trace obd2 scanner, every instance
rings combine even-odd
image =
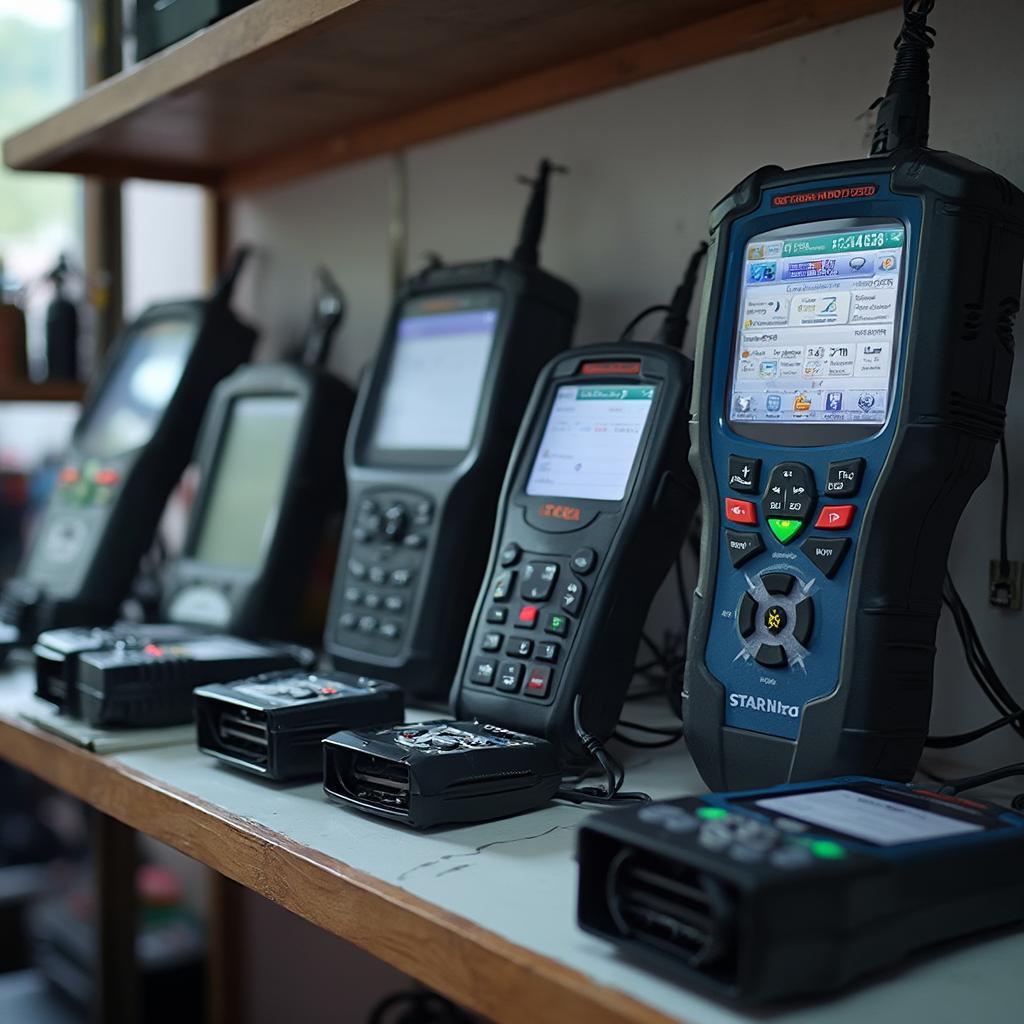
[[[6,585],[0,598],[0,659],[11,645],[30,645],[41,631],[57,627],[100,625],[113,621],[153,537],[168,497],[188,463],[206,404],[216,383],[249,357],[257,333],[235,317],[230,308],[231,293],[247,252],[241,249],[209,300],[169,302],[152,306],[123,331],[78,421],[53,494],[18,575]]]
[[[355,396],[350,388],[323,368],[333,338],[342,320],[345,302],[338,286],[322,270],[319,296],[302,364],[273,363],[244,366],[217,385],[204,418],[197,447],[201,483],[190,515],[183,552],[166,567],[160,624],[120,624],[107,630],[56,630],[43,633],[35,646],[38,695],[92,725],[145,726],[187,721],[191,714],[191,691],[194,685],[305,664],[310,653],[304,649],[253,640],[301,641],[308,639],[302,615],[309,581],[330,518],[340,516],[344,498],[342,460],[345,432]]]
[[[1024,253],[1024,195],[1000,176],[957,156],[927,149],[927,64],[931,30],[923,24],[929,5],[908,4],[897,60],[869,159],[788,171],[764,167],[742,182],[712,213],[712,260],[698,337],[690,455],[703,495],[702,556],[684,682],[684,719],[688,747],[712,790],[857,773],[908,780],[918,763],[929,723],[935,636],[947,555],[960,513],[986,474],[1004,423]]]
[[[501,480],[515,433],[538,371],[552,356],[569,345],[579,303],[575,289],[538,267],[538,246],[544,220],[549,176],[554,167],[545,159],[539,169],[513,259],[447,266],[436,264],[410,280],[398,295],[379,354],[361,389],[346,447],[345,464],[349,497],[324,645],[336,668],[396,682],[415,695],[443,697],[449,687],[476,589],[483,573]]]

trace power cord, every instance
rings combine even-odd
[[[667,313],[670,307],[665,303],[652,305],[646,308],[631,319],[623,329],[619,337],[619,342],[624,342],[632,340],[632,333],[641,322],[651,316],[657,313]]]
[[[641,792],[621,792],[625,777],[624,770],[616,758],[607,751],[602,743],[585,729],[582,722],[581,712],[582,694],[577,694],[573,704],[573,722],[578,739],[588,754],[595,759],[605,773],[604,789],[593,786],[562,787],[557,794],[557,799],[579,804],[615,805],[625,803],[647,803],[652,799],[648,794]]]
[[[930,773],[926,773],[940,785],[936,791],[941,794],[954,795],[1009,778],[1024,777],[1024,762],[1018,762],[971,776],[952,780],[943,779]],[[1012,809],[1019,811],[1024,811],[1024,792],[1015,796],[1011,801]]]
[[[878,110],[871,148],[871,156],[883,156],[902,148],[922,148],[927,146],[930,105],[929,86],[929,67],[930,51],[934,44],[935,29],[927,24],[927,18],[934,7],[934,0],[903,0],[903,26],[895,42],[896,56],[885,97],[875,102]]]
[[[996,671],[984,647],[972,618],[948,571],[943,588],[943,601],[951,613],[963,646],[968,667],[973,677],[1000,717],[995,721],[973,731],[953,736],[929,737],[925,746],[944,748],[959,746],[971,742],[999,728],[1010,726],[1024,739],[1024,709],[1018,704]]]

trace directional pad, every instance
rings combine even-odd
[[[740,655],[766,668],[782,668],[788,665],[803,667],[813,632],[815,615],[814,600],[808,595],[813,584],[787,572],[775,571],[748,578],[749,588],[743,595],[737,608],[735,618],[737,630],[742,644]]]

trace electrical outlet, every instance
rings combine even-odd
[[[1003,574],[1000,559],[990,561],[989,578],[989,602],[991,606],[1017,611],[1021,610],[1024,603],[1024,563],[1017,561],[1008,561],[1008,573]]]

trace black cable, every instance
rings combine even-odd
[[[990,660],[971,617],[950,575],[947,570],[943,591],[943,601],[951,612],[955,626],[963,644],[965,657],[969,670],[983,692],[1001,717],[1011,719],[1006,723],[1024,738],[1024,722],[1015,716],[1023,710],[1010,693],[996,671]]]
[[[902,148],[927,146],[929,127],[929,55],[934,43],[935,30],[927,24],[927,18],[934,7],[934,0],[903,0],[903,25],[895,42],[896,56],[885,97],[876,103],[878,110],[871,148],[871,156],[883,156]]]
[[[659,334],[660,343],[681,351],[689,321],[689,313],[696,287],[697,276],[701,262],[708,250],[708,243],[702,240],[689,259],[683,278],[673,295]]]
[[[582,695],[577,693],[573,705],[573,722],[578,739],[586,752],[598,762],[605,774],[605,789],[589,786],[562,787],[555,796],[559,799],[578,804],[600,804],[605,805],[623,803],[649,802],[651,798],[648,794],[640,792],[620,792],[626,775],[620,763],[607,751],[599,740],[587,731],[583,725],[581,711]]]
[[[933,749],[947,749],[961,746],[975,741],[1001,728],[1018,721],[1024,720],[1024,710],[997,719],[971,731],[959,734],[940,736],[929,736],[925,743],[925,747]]]
[[[1009,778],[1018,777],[1024,777],[1024,762],[1019,762],[980,773],[976,775],[954,780],[944,780],[939,792],[946,794],[953,795]]]
[[[631,340],[631,336],[634,329],[646,318],[657,313],[667,313],[670,309],[669,305],[663,303],[653,305],[644,309],[629,321],[620,334],[619,341],[624,342]]]

